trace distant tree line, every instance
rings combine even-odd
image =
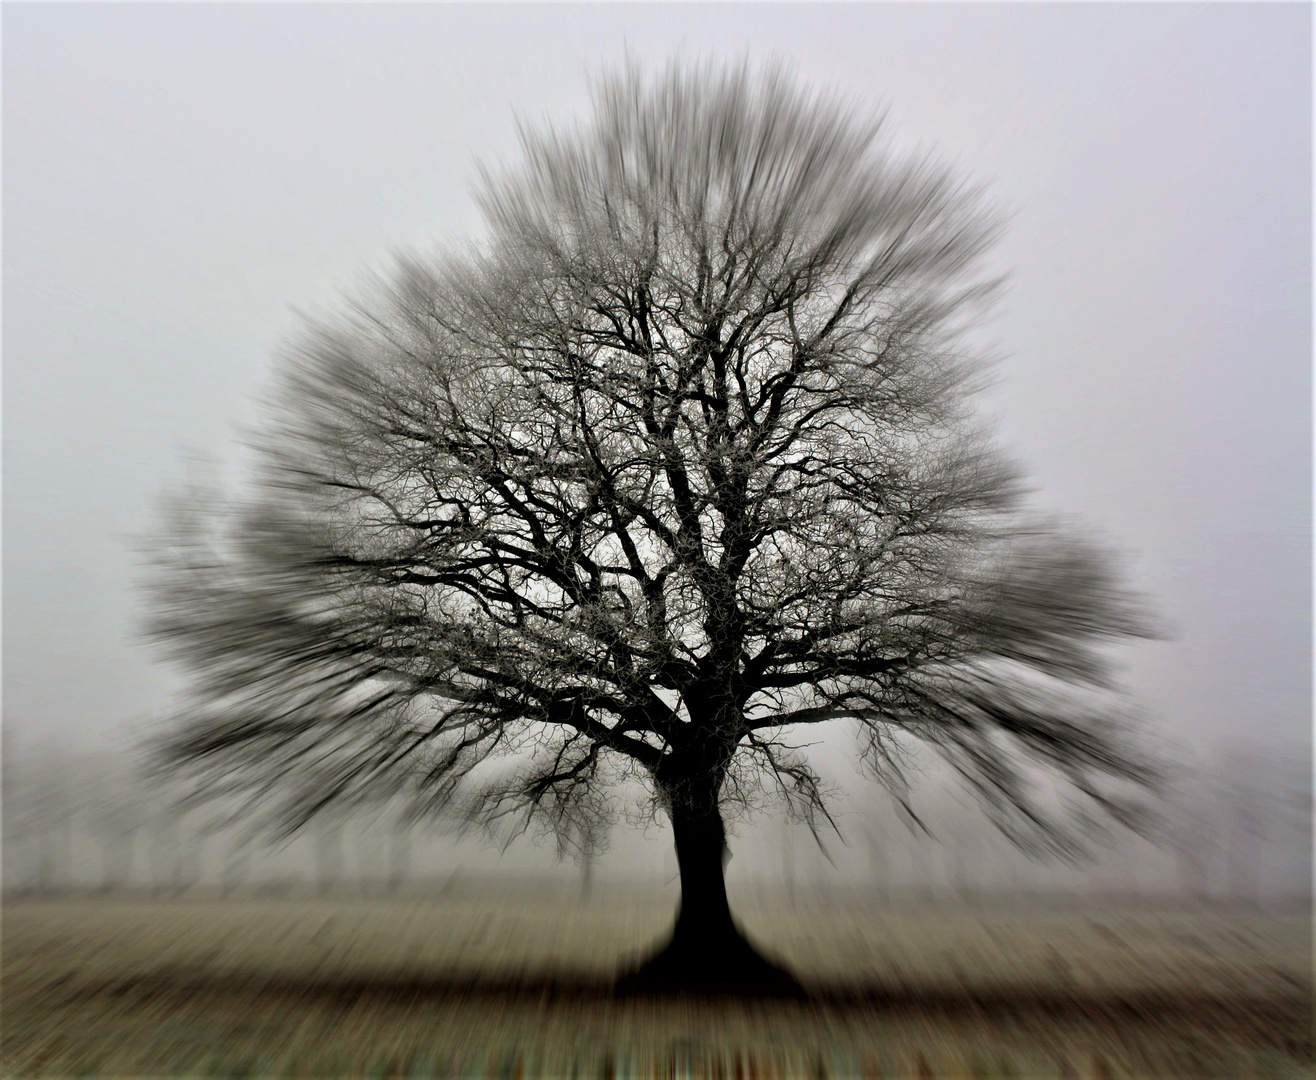
[[[848,843],[831,842],[825,855],[805,829],[785,827],[776,836],[777,855],[762,858],[755,875],[789,896],[799,897],[830,882],[868,888],[874,901],[894,900],[904,893],[940,892],[969,898],[994,892],[1045,891],[1075,881],[1119,891],[1171,892],[1201,901],[1250,902],[1303,894],[1311,879],[1312,789],[1303,756],[1237,748],[1221,751],[1205,766],[1185,776],[1168,810],[1162,851],[1144,850],[1141,863],[1121,848],[1085,877],[1030,863],[983,829],[976,813],[948,796],[926,807],[930,835],[910,828],[895,814],[870,805],[841,829]],[[334,894],[346,891],[386,895],[443,876],[413,854],[424,834],[351,820],[326,825],[308,836],[291,855],[246,842],[241,831],[217,826],[214,816],[180,809],[177,793],[146,785],[115,757],[60,753],[8,764],[4,781],[4,887],[7,894],[139,890],[164,898],[203,888],[234,896],[294,882],[306,893]],[[576,872],[585,898],[607,868],[607,858],[586,861]]]

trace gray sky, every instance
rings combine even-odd
[[[932,145],[981,179],[1017,214],[997,258],[1015,274],[1000,315],[983,333],[1006,355],[988,405],[1036,483],[1038,505],[1080,518],[1128,551],[1131,572],[1178,631],[1178,640],[1129,652],[1130,685],[1176,740],[1295,739],[1310,735],[1311,315],[1311,9],[1307,5],[731,6],[86,6],[4,3],[4,726],[21,744],[43,733],[93,742],[163,709],[174,679],[130,640],[136,613],[130,538],[148,527],[157,494],[181,478],[189,450],[235,461],[240,430],[269,381],[275,347],[297,325],[292,310],[332,306],[338,289],[397,249],[470,234],[479,224],[469,192],[475,164],[515,155],[515,121],[583,117],[590,75],[629,56],[652,65],[678,54],[783,59],[803,79],[887,105],[901,142]]]

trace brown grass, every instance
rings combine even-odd
[[[188,1076],[715,1077],[1058,1078],[1311,1076],[1309,927],[1305,919],[1221,912],[880,909],[837,904],[789,909],[745,902],[738,905],[748,932],[794,970],[813,993],[807,1002],[613,998],[610,978],[662,933],[670,914],[664,901],[615,893],[586,905],[551,899],[520,897],[465,897],[433,902],[123,902],[75,900],[5,904],[3,1060],[13,1076]]]

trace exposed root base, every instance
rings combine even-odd
[[[675,937],[657,953],[634,970],[620,977],[613,988],[616,996],[640,996],[678,994],[786,998],[804,999],[806,991],[790,973],[759,954],[747,940],[737,935],[712,942],[706,939],[684,940]]]

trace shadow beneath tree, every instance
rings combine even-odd
[[[789,1009],[932,1019],[1085,1024],[1112,1030],[1147,1025],[1162,1031],[1194,1032],[1278,1045],[1310,1057],[1311,1049],[1307,1025],[1312,1006],[1310,988],[1291,984],[1261,992],[1226,994],[1189,990],[1126,991],[1080,988],[939,985],[903,986],[878,982],[803,982],[800,994],[755,994],[713,989],[630,989],[599,973],[569,970],[497,974],[427,971],[298,975],[170,969],[135,975],[95,977],[73,975],[46,986],[46,993],[69,1002],[95,1000],[141,1006],[207,1004],[239,997],[248,1007],[275,1007],[299,1004],[342,1009],[361,1007],[402,1007],[438,1003],[482,1003],[541,1008],[554,1005],[617,1006],[639,999],[654,1001],[709,999],[729,1004],[762,1002]]]

